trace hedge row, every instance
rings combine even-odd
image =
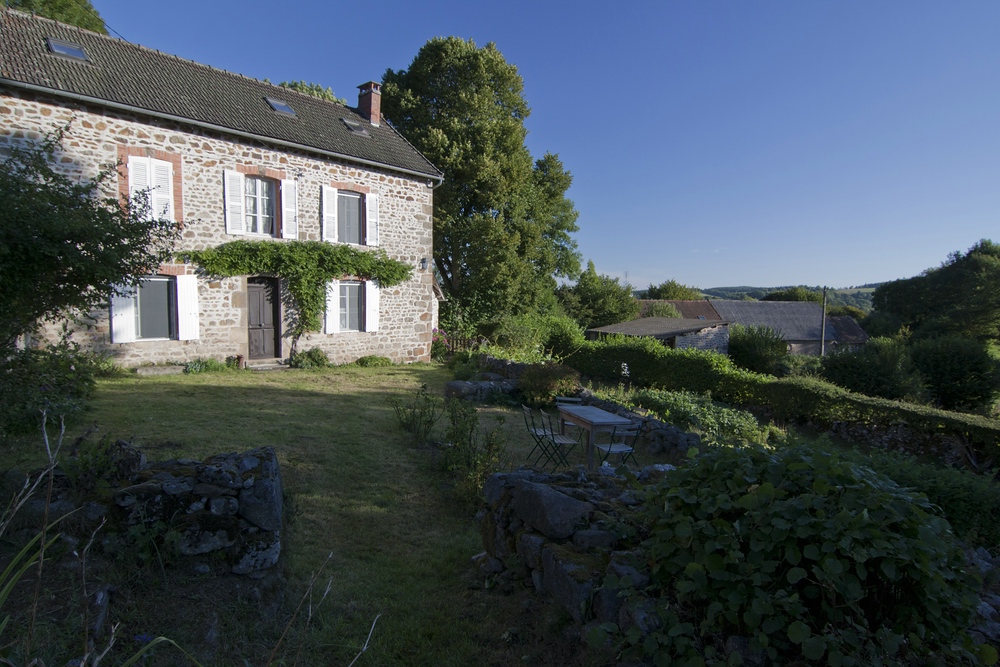
[[[768,409],[776,419],[791,421],[808,421],[827,426],[840,422],[883,428],[902,422],[921,433],[959,436],[971,444],[980,462],[992,460],[1000,461],[1000,424],[987,418],[857,394],[818,379],[797,377],[780,379],[739,369],[725,356],[705,351],[668,349],[654,339],[614,336],[598,341],[587,341],[564,359],[565,363],[591,379],[608,382],[628,382],[635,386],[710,393],[713,398],[736,406]]]

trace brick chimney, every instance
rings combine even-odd
[[[380,107],[381,99],[381,84],[371,81],[359,86],[358,110],[360,114],[368,119],[372,126],[378,127],[381,119]]]

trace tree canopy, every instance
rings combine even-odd
[[[539,308],[550,302],[556,277],[575,278],[579,273],[579,255],[571,234],[577,230],[575,206],[565,197],[573,178],[556,155],[548,154],[533,162],[525,143],[524,119],[531,113],[523,95],[523,82],[515,66],[507,62],[493,42],[479,49],[474,42],[451,37],[433,39],[423,46],[407,70],[387,70],[383,78],[381,113],[417,148],[445,173],[445,180],[434,194],[434,262],[449,300],[445,308],[462,313],[468,320],[481,322]]]
[[[106,304],[113,291],[157,270],[161,262],[170,258],[177,231],[175,223],[150,219],[148,203],[144,197],[124,204],[113,197],[101,198],[102,188],[116,173],[111,165],[90,179],[74,180],[52,168],[59,158],[61,135],[55,135],[36,145],[13,148],[0,165],[0,280],[5,287],[0,293],[0,347],[9,350],[18,336],[31,330],[37,321],[95,309]]]
[[[334,92],[330,87],[324,87],[320,84],[302,80],[298,81],[283,81],[277,85],[328,101],[346,105],[346,100],[342,98],[337,97]]]
[[[797,286],[771,292],[761,297],[761,301],[793,301],[822,303],[823,297],[821,292],[809,289],[802,286]]]
[[[650,284],[647,290],[647,298],[659,300],[699,300],[703,298],[700,290],[694,287],[684,285],[673,279],[671,279],[658,285]]]
[[[917,337],[952,334],[988,341],[1000,341],[1000,245],[984,238],[965,253],[953,252],[940,267],[929,269],[916,277],[884,283],[875,290],[873,301],[876,313],[894,316]]]
[[[581,274],[575,286],[561,286],[556,293],[563,310],[584,328],[594,328],[636,319],[640,311],[640,303],[632,296],[632,285],[619,283],[619,279],[597,273],[593,261],[589,261],[587,269]]]
[[[89,0],[6,0],[7,7],[34,14],[103,34],[107,34],[104,21]]]

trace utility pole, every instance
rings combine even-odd
[[[822,309],[821,332],[821,357],[825,357],[825,333],[827,301],[827,287],[824,285],[823,292]]]

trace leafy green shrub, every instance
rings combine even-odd
[[[737,366],[744,369],[760,373],[777,374],[780,364],[789,356],[787,343],[778,331],[763,325],[756,325],[744,326],[737,324],[732,324],[729,329],[730,333],[728,352],[730,357]]]
[[[823,359],[823,377],[837,385],[862,394],[890,399],[902,399],[917,400],[922,392],[921,381],[912,364],[904,343],[900,339],[880,337],[870,339],[866,345],[855,350],[845,349],[836,351]]]
[[[964,555],[944,520],[934,514],[929,501],[866,469],[805,448],[795,447],[772,454],[758,448],[711,450],[689,466],[671,472],[645,495],[644,507],[648,536],[643,545],[652,566],[652,590],[662,628],[643,640],[635,633],[630,653],[655,657],[656,664],[700,664],[699,657],[719,658],[715,637],[748,636],[751,648],[765,651],[770,665],[800,660],[833,665],[908,665],[913,657],[934,656],[948,665],[974,663],[973,644],[967,633],[977,601],[974,583],[963,571]]]
[[[554,363],[530,365],[518,380],[518,389],[521,393],[525,403],[531,406],[543,406],[553,403],[556,396],[569,395],[575,394],[580,385],[580,376],[578,372],[569,367]]]
[[[583,330],[572,318],[560,316],[532,314],[525,314],[506,318],[497,325],[492,337],[494,348],[504,350],[507,354],[493,355],[506,358],[521,357],[548,357],[552,355],[563,356],[579,348],[584,341]]]
[[[549,351],[551,355],[557,358],[566,357],[581,348],[586,342],[583,330],[571,317],[549,316],[547,336],[543,344],[544,348]]]
[[[355,362],[357,366],[366,367],[385,367],[394,365],[391,359],[383,356],[375,355],[368,355],[360,358]]]
[[[766,444],[770,429],[760,426],[755,416],[746,411],[724,406],[712,401],[710,397],[687,392],[677,392],[648,389],[641,389],[633,392],[627,398],[630,405],[651,410],[658,419],[686,430],[694,428],[701,432],[706,440],[718,443],[747,443]]]
[[[78,344],[65,343],[38,350],[12,350],[6,359],[0,360],[0,437],[29,431],[40,426],[43,410],[50,420],[74,415],[82,410],[95,385],[95,369],[90,356],[80,352]]]
[[[535,314],[523,314],[518,316],[507,317],[502,320],[494,331],[493,340],[499,347],[515,350],[526,350],[540,348],[548,335],[548,325],[545,317]]]
[[[329,358],[325,351],[318,347],[314,347],[306,351],[293,353],[290,357],[289,364],[292,368],[307,369],[319,369],[326,368],[330,366]]]
[[[822,357],[802,354],[788,354],[776,364],[773,374],[778,377],[799,376],[819,376],[822,372]]]
[[[224,372],[231,370],[231,367],[225,362],[210,358],[199,358],[186,363],[184,367],[184,373],[189,374]]]
[[[396,399],[390,399],[389,404],[393,409],[401,427],[407,432],[412,434],[414,443],[420,445],[428,442],[431,430],[440,418],[442,414],[441,402],[438,398],[430,396],[427,385],[423,384],[407,402],[403,403]]]
[[[939,508],[957,536],[971,547],[984,547],[991,550],[1000,549],[1000,487],[989,476],[937,464],[920,462],[917,458],[902,453],[879,450],[867,452],[857,452],[848,455],[860,465],[867,465],[880,474],[893,480],[899,485],[925,494],[930,502]]]
[[[992,405],[1000,388],[1000,371],[997,363],[990,354],[984,342],[957,336],[945,336],[917,341],[911,345],[910,353],[913,363],[925,382],[929,393],[940,407],[950,410],[959,409],[971,410],[987,408]]]

